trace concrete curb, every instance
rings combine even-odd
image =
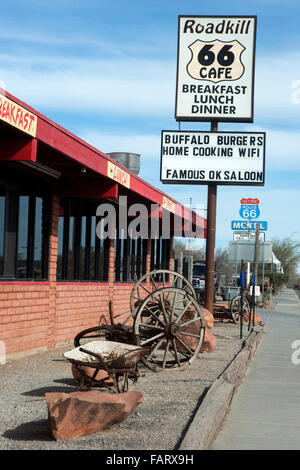
[[[251,333],[242,344],[242,348],[229,365],[217,379],[213,383],[209,389],[197,411],[180,445],[179,450],[204,450],[208,449],[217,432],[230,405],[233,397],[248,366],[249,361],[255,353],[258,344],[264,332],[264,325],[258,325],[253,328]]]

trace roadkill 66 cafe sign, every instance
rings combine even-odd
[[[211,17],[179,16],[178,27],[178,61],[177,70],[176,117],[177,121],[209,121],[217,123],[219,121],[253,122],[253,88],[256,22],[256,17]],[[163,130],[161,142],[161,179],[163,183],[234,185],[265,185],[265,132],[222,132],[214,130],[210,132],[198,131],[169,131]]]
[[[209,121],[213,120],[224,121],[253,122],[254,57],[255,53],[256,17],[184,16],[179,16],[178,29],[178,55],[175,117],[177,121]]]

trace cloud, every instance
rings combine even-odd
[[[62,58],[45,61],[38,67],[34,66],[29,63],[11,63],[4,66],[0,56],[1,63],[0,72],[0,79],[7,83],[8,91],[32,105],[39,108],[81,112],[83,114],[93,113],[100,114],[107,113],[125,115],[141,115],[146,116],[168,112],[173,113],[174,92],[170,85],[170,72],[173,68],[159,61],[143,60],[81,60],[77,59],[73,61],[70,58],[64,62]]]
[[[155,37],[155,42],[137,41],[133,44],[107,41],[107,39],[90,34],[71,37],[62,33],[57,34],[46,32],[41,35],[35,32],[1,30],[0,35],[1,40],[10,39],[5,53],[0,54],[0,79],[6,82],[10,91],[34,106],[50,109],[88,113],[104,113],[150,117],[160,115],[173,116],[174,110],[176,79],[176,45],[171,59],[170,51],[164,43],[159,47],[153,47],[159,43],[159,38]],[[293,84],[300,79],[300,55],[296,50],[280,56],[266,56],[257,54],[255,86],[255,120],[281,121],[283,117],[287,123],[299,118],[300,104],[295,104],[295,93],[300,103],[300,89],[293,89]],[[165,54],[168,49],[167,59]]]

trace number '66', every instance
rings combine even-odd
[[[214,44],[206,44],[200,51],[198,55],[198,62],[204,66],[208,66],[212,64],[215,60],[215,54],[211,50],[214,46]],[[230,51],[233,45],[224,45],[217,55],[217,61],[220,65],[225,67],[231,65],[234,61],[234,55],[232,51]]]

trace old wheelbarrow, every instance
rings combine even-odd
[[[149,352],[149,348],[143,348],[135,345],[125,344],[113,341],[92,341],[84,344],[84,347],[80,346],[64,353],[63,356],[73,364],[77,370],[80,383],[80,390],[88,390],[93,386],[112,388],[115,393],[125,392],[134,386],[140,375],[138,369],[138,362]],[[91,368],[95,370],[92,375],[86,373]],[[104,371],[104,374],[99,374],[100,371]]]

